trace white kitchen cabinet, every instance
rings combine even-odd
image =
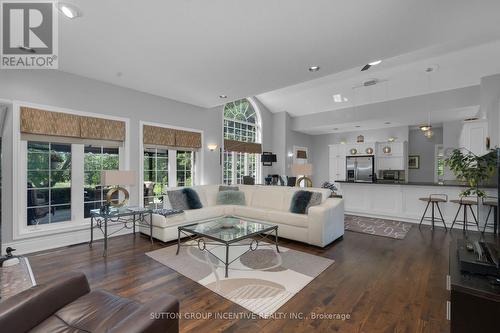
[[[488,124],[486,120],[478,120],[474,121],[470,121],[464,122],[460,138],[460,148],[464,148],[468,150],[477,155],[481,156],[487,153],[486,142],[488,134]]]
[[[376,170],[407,170],[407,142],[377,142],[376,166]],[[387,153],[383,151],[385,147],[390,147],[390,152]]]
[[[329,150],[329,175],[330,181],[334,181],[345,180],[346,176],[346,160],[345,145],[339,144],[334,145],[330,145]]]
[[[405,162],[406,159],[402,156],[379,156],[375,159],[377,159],[377,170],[405,170],[406,167]]]

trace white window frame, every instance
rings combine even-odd
[[[260,143],[262,145],[263,140],[262,119],[261,113],[260,109],[254,99],[250,97],[246,98],[249,102],[253,108],[256,114],[256,123],[250,123],[243,121],[237,121],[244,124],[251,125],[255,126],[256,130],[256,143]],[[257,155],[256,166],[256,176],[255,183],[263,183],[262,166],[260,162],[259,154],[255,154]],[[231,152],[232,156],[232,164],[231,179],[232,185],[237,184],[236,165],[236,156],[237,152]],[[224,147],[222,147],[221,166],[221,175],[222,183],[224,183],[224,170],[225,166],[224,161]],[[222,107],[222,131],[223,143],[225,138],[224,134],[225,120],[224,111],[225,103]],[[248,153],[245,153],[245,174],[248,174]]]
[[[12,203],[13,213],[13,240],[23,239],[61,233],[77,231],[89,228],[90,218],[83,219],[84,212],[83,199],[84,180],[83,175],[84,144],[72,144],[72,148],[71,211],[72,219],[69,221],[33,226],[27,226],[27,204],[26,195],[27,173],[27,141],[21,140],[20,123],[20,110],[22,106],[40,109],[53,112],[59,112],[77,115],[122,121],[125,123],[125,127],[126,135],[125,140],[120,148],[120,169],[129,169],[130,143],[130,120],[126,118],[56,107],[23,101],[14,100],[12,106],[12,120],[13,176],[12,182],[14,191]],[[57,142],[57,140],[46,140],[50,142]]]
[[[145,144],[142,152],[142,156],[143,164],[144,162],[144,153],[146,149],[155,149],[155,169],[154,171],[157,177],[159,170],[157,166],[158,166],[158,150],[163,150],[167,152],[167,163],[168,169],[167,167],[168,180],[167,187],[170,183],[170,158],[171,158],[169,149],[159,147],[155,146],[146,145]],[[144,174],[145,170],[143,169],[143,171],[142,177],[143,181],[142,186],[144,186]],[[145,198],[143,193],[143,200],[142,205],[144,205],[144,200]],[[153,192],[153,198],[155,197]],[[158,180],[156,176],[156,181]],[[144,169],[144,163],[143,166]],[[150,197],[152,196],[147,196]]]
[[[204,131],[202,130],[175,126],[159,123],[144,121],[139,121],[139,148],[140,154],[138,170],[139,170],[139,203],[141,207],[144,205],[144,193],[143,189],[144,179],[144,149],[148,147],[154,147],[154,145],[148,145],[143,143],[143,138],[144,126],[151,126],[195,132],[201,134],[201,149],[194,151],[192,167],[193,179],[193,185],[204,185]],[[168,172],[169,178],[168,187],[177,187],[177,149],[170,149],[168,151],[168,161],[169,165]],[[185,151],[186,149],[180,148],[179,151]],[[162,148],[160,145],[158,148]]]
[[[441,160],[445,160],[444,151],[444,145],[442,144],[436,144],[434,148],[434,182],[438,183],[439,181],[438,168],[438,162],[441,158]],[[446,172],[446,168],[445,166],[443,177],[442,175],[442,180],[446,179],[445,178]],[[442,154],[441,156],[438,154]]]
[[[83,195],[83,192],[85,187],[84,183],[85,175],[85,160],[84,162],[85,156],[85,144],[82,145],[78,145],[78,146],[82,146],[83,151],[79,152],[79,153],[83,154],[82,168],[77,168],[79,169],[83,169],[82,173],[78,175],[79,181],[78,179],[79,183],[83,178],[82,186],[81,184],[82,188],[81,194],[83,198],[83,203],[94,203],[99,201],[89,201],[85,202]],[[117,170],[123,170],[122,163],[122,155],[123,149],[120,147],[118,147],[119,165],[119,169]],[[102,153],[102,148],[112,148],[103,144],[97,145],[99,144],[92,144],[92,146],[97,147],[101,147],[101,155]],[[101,182],[101,184],[100,184],[103,197],[102,196],[103,201],[105,201],[104,192],[104,187]],[[83,217],[86,221],[90,220],[90,217],[85,219],[84,215],[84,211],[82,211],[83,215],[82,214]],[[77,155],[78,158],[80,158],[80,155]],[[81,216],[78,216],[78,218],[82,218]],[[105,170],[100,170],[103,171]]]

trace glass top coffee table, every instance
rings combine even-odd
[[[216,258],[225,265],[225,277],[228,278],[228,266],[233,262],[250,251],[255,251],[259,245],[259,241],[266,239],[274,234],[274,243],[279,254],[278,239],[278,226],[269,223],[259,222],[231,216],[227,216],[210,220],[178,227],[178,235],[177,250],[176,254],[178,254],[181,246],[193,246],[191,245],[181,244],[181,237],[185,237],[189,238],[183,243],[190,241],[196,241],[200,251],[206,251]],[[230,246],[249,246],[249,249],[233,260],[229,261],[229,250]],[[207,245],[221,245],[225,246],[225,260],[221,259],[208,248]],[[241,242],[245,240],[252,240],[249,242]]]

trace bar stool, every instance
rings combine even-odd
[[[420,198],[418,199],[422,201],[427,202],[427,205],[420,221],[419,229],[424,219],[432,221],[432,228],[433,230],[435,225],[434,222],[439,221],[443,223],[446,231],[447,229],[446,224],[439,206],[439,203],[444,203],[448,202],[448,196],[445,194],[432,194],[428,197]],[[432,203],[432,213],[430,217],[426,217],[427,210]],[[440,218],[435,216],[435,210],[436,206],[439,213]]]
[[[463,225],[463,232],[466,232],[468,230],[468,226],[470,225],[474,226],[474,224],[468,222],[467,207],[470,211],[474,219],[475,225],[478,231],[480,231],[479,223],[471,206],[477,206],[477,200],[466,197],[462,197],[459,199],[454,199],[449,201],[453,203],[459,204],[459,207],[451,227],[452,229],[455,223]],[[457,218],[462,208],[463,208],[463,216],[464,220],[462,221],[457,220]]]
[[[494,230],[494,234],[496,234],[498,229],[498,222],[497,217],[498,211],[497,213],[498,207],[498,198],[496,197],[483,197],[482,200],[482,204],[485,206],[489,207],[488,213],[486,218],[484,227],[483,228],[483,233],[484,233],[487,226],[490,225],[488,222],[492,209],[494,212],[493,224]]]

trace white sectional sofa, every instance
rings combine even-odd
[[[334,198],[329,198],[330,190],[318,188],[309,188],[305,190],[322,193],[322,199],[321,204],[309,208],[308,214],[297,214],[289,212],[290,204],[294,193],[302,188],[295,187],[238,185],[240,191],[245,193],[246,205],[217,205],[216,200],[220,185],[204,185],[192,187],[197,193],[204,208],[188,210],[181,214],[165,217],[161,215],[153,214],[153,237],[165,242],[177,239],[177,226],[184,225],[223,216],[235,216],[279,225],[279,236],[321,247],[325,246],[344,235],[344,204],[342,199]],[[149,235],[149,228],[141,228],[141,232]],[[164,208],[170,208],[166,197],[164,203]],[[176,190],[182,188],[166,188],[165,191]]]

